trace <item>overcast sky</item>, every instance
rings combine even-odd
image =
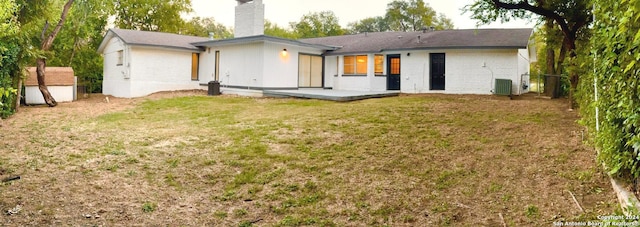
[[[289,22],[299,21],[302,16],[310,12],[317,12],[330,10],[334,12],[340,20],[340,24],[345,28],[348,23],[369,17],[380,16],[384,15],[386,10],[387,4],[393,0],[263,0],[265,7],[265,18],[283,27],[288,27]],[[229,27],[233,27],[234,21],[234,9],[237,4],[236,0],[192,0],[192,4],[194,11],[191,16],[210,17],[214,17],[216,21]],[[462,8],[466,5],[470,4],[475,0],[425,0],[436,12],[444,14],[453,20],[456,29],[476,28],[476,21],[469,19],[469,14],[463,14]],[[513,21],[507,24],[496,23],[481,26],[481,28],[518,28],[533,27],[536,22],[518,21]]]

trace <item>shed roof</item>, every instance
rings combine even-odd
[[[527,28],[523,29],[474,29],[408,32],[380,32],[328,37],[305,39],[299,41],[312,44],[340,46],[342,48],[326,53],[329,55],[335,55],[355,53],[375,53],[384,51],[401,50],[430,49],[486,49],[490,48],[501,49],[522,49],[526,48],[534,29]]]
[[[75,81],[74,76],[74,70],[70,67],[45,67],[45,84],[48,86],[73,86]],[[25,86],[38,86],[36,70],[36,67],[27,67],[29,74],[25,80]]]
[[[105,36],[98,50],[100,52],[104,49],[109,39],[114,36],[119,38],[128,45],[134,45],[160,47],[181,49],[190,50],[200,50],[199,48],[190,44],[196,42],[201,42],[209,39],[206,37],[202,37],[182,35],[161,32],[143,31],[112,28],[111,27]]]

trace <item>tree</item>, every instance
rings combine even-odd
[[[108,18],[114,13],[112,1],[107,2],[100,0],[75,0],[74,6],[69,13],[67,21],[65,24],[66,29],[62,30],[56,39],[55,45],[51,49],[52,54],[48,59],[47,64],[53,66],[72,67],[78,79],[78,85],[85,87],[88,93],[101,92],[103,67],[101,54],[96,51],[102,40],[105,28],[108,22]]]
[[[265,29],[264,31],[265,35],[289,39],[297,39],[300,37],[295,32],[281,27],[276,24],[275,24],[268,20],[265,20]]]
[[[371,17],[363,19],[362,20],[350,23],[348,25],[347,33],[352,34],[356,34],[366,32],[381,32],[390,31],[391,29],[389,22],[386,17],[380,16],[375,17]]]
[[[317,13],[310,13],[305,15],[301,18],[300,22],[292,22],[290,25],[293,30],[298,34],[300,38],[310,38],[343,35],[345,32],[339,24],[339,21],[336,15],[331,11],[324,11]]]
[[[14,0],[0,0],[0,21],[6,22],[1,24],[0,25],[0,120],[12,114],[17,108],[15,104],[16,102],[18,91],[16,83],[15,75],[18,70],[18,54],[20,50],[20,46],[15,42],[19,29],[16,14],[18,10],[18,6]]]
[[[16,14],[18,7],[15,0],[0,0],[0,21],[5,22],[0,24],[0,38],[15,35],[18,31]]]
[[[472,11],[472,18],[480,21],[484,23],[492,22],[498,19],[504,21],[508,21],[512,18],[531,18],[531,13],[538,15],[545,19],[552,21],[559,27],[563,35],[562,50],[570,55],[571,59],[575,59],[576,55],[576,42],[583,31],[591,21],[590,5],[590,1],[586,0],[533,0],[529,1],[525,0],[477,0],[476,2],[465,7],[465,11]],[[577,73],[573,72],[569,72],[570,88],[569,98],[571,107],[574,107],[575,103],[573,99],[573,94],[579,82],[579,77]],[[570,64],[575,64],[575,62],[570,62]],[[560,62],[565,59],[559,59]]]
[[[115,3],[115,24],[118,28],[149,31],[156,31],[174,33],[179,33],[184,26],[186,22],[179,16],[184,13],[188,13],[192,11],[190,0],[117,0]]]
[[[453,25],[452,21],[442,14],[438,15],[434,9],[432,8],[422,0],[394,0],[393,2],[389,3],[387,7],[386,18],[392,30],[397,31],[418,31],[427,28],[432,27],[439,30],[446,29],[452,29]]]
[[[41,42],[40,50],[44,52],[49,50],[53,44],[53,42],[58,34],[62,28],[74,0],[68,0],[65,4],[62,11],[60,18],[55,28],[48,34],[47,33],[49,27],[49,23],[50,22],[46,21],[44,27],[40,36]],[[56,107],[57,103],[50,93],[45,83],[45,78],[46,58],[43,56],[39,56],[36,61],[36,67],[38,86],[42,94],[46,104],[52,107]]]
[[[206,18],[194,17],[186,23],[185,29],[181,31],[181,34],[188,35],[207,37],[212,31],[215,39],[222,39],[233,38],[233,32],[228,28],[222,24],[216,22],[214,18],[210,17]]]

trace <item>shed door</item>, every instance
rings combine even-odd
[[[323,58],[320,56],[301,54],[299,56],[299,87],[306,87],[321,88],[323,85],[323,79],[322,75],[323,69]]]
[[[431,90],[445,90],[445,54],[443,53],[431,53],[430,56],[431,65],[430,70],[431,79],[430,86]]]

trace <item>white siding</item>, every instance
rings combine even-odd
[[[445,93],[462,94],[493,94],[495,79],[510,79],[514,81],[519,77],[517,67],[517,50],[469,50],[463,51],[449,51],[445,57],[446,61],[446,84]]]
[[[518,58],[518,74],[521,75],[526,74],[530,74],[530,61],[529,57],[530,57],[528,49],[522,49],[518,50],[519,55]],[[518,78],[516,81],[517,89],[513,89],[518,92],[514,94],[521,94],[530,92],[529,91],[529,81],[522,81],[522,78]],[[523,83],[527,85],[527,86],[526,90],[522,85]]]
[[[156,49],[139,47],[132,47],[130,63],[131,75],[130,81],[131,85],[131,97],[139,97],[162,91],[184,90],[195,89],[199,89],[199,81],[191,81],[192,52],[187,50]]]
[[[298,88],[298,68],[299,70],[298,59],[300,54],[317,55],[322,55],[321,51],[315,49],[277,43],[267,42],[264,45],[264,82],[263,84],[265,88]],[[287,48],[287,52],[286,56],[282,56],[282,51]]]
[[[429,92],[430,62],[429,60],[430,56],[430,52],[422,51],[418,51],[414,52],[405,52],[399,53],[401,58],[401,76],[400,80],[401,88],[401,92],[406,93],[422,93]],[[443,52],[435,51],[432,53],[441,53]],[[445,64],[447,60],[448,56],[445,56]],[[444,85],[448,85],[447,81]],[[448,76],[448,71],[445,72]]]
[[[103,64],[103,94],[108,95],[112,95],[118,97],[131,97],[131,92],[129,80],[124,77],[131,75],[128,66],[130,56],[128,56],[129,51],[119,38],[111,38],[106,45],[103,54],[104,61]],[[118,51],[123,51],[123,65],[118,65]]]
[[[298,60],[299,54],[321,55],[323,53],[319,50],[280,43],[264,42],[266,43],[259,43],[241,44],[229,46],[215,47],[211,47],[211,50],[201,54],[201,60],[200,71],[207,79],[200,79],[200,83],[205,83],[212,79],[215,71],[215,51],[220,51],[220,81],[222,87],[229,86],[234,87],[263,89],[276,88],[289,88],[294,89],[298,87]],[[287,50],[286,56],[281,55],[284,49]]]
[[[58,102],[73,102],[73,86],[46,86],[54,99]],[[25,86],[25,100],[26,104],[32,105],[37,104],[46,104],[42,95],[42,94],[37,86]]]
[[[215,79],[215,51],[217,51],[213,48],[207,48],[205,51],[200,54],[199,71],[199,75],[198,79],[200,84],[205,84]]]
[[[191,75],[192,53],[197,51],[182,50],[161,48],[130,46],[126,45],[119,38],[113,37],[106,45],[103,53],[104,59],[104,65],[103,94],[128,98],[139,97],[162,91],[200,89],[199,81],[191,81]],[[122,65],[118,65],[118,52],[123,51],[123,58]]]
[[[385,74],[386,72],[386,57],[391,54],[401,54],[401,93],[436,93],[459,94],[493,94],[495,78],[509,79],[513,80],[513,94],[520,94],[519,88],[522,74],[529,72],[529,63],[525,56],[526,50],[515,50],[485,49],[481,50],[441,50],[398,52],[385,52]],[[374,76],[374,54],[369,54],[368,76],[364,77],[358,76],[343,76],[343,56],[339,56],[340,61],[338,70],[339,76],[335,78],[334,89],[344,90],[377,91],[386,90],[386,77]],[[445,53],[445,90],[430,91],[430,53]],[[329,73],[336,70],[328,65],[324,67]],[[325,78],[333,75],[325,73]]]
[[[220,50],[220,82],[222,86],[262,87],[263,85],[262,75],[263,71],[263,46],[259,43],[253,43],[251,44],[246,44],[233,46],[215,47],[211,47],[211,54],[214,55],[216,50]],[[211,67],[210,71],[214,73],[215,63],[203,65],[200,67]]]

